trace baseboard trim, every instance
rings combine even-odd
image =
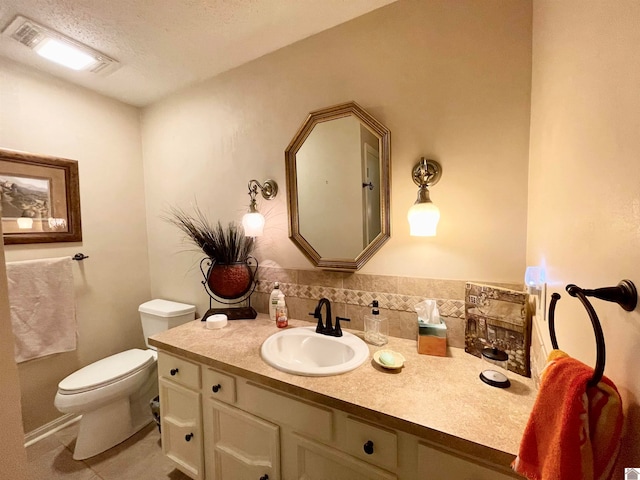
[[[41,440],[75,422],[81,418],[81,415],[68,413],[30,432],[25,435],[25,448]]]

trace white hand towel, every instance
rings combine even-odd
[[[75,312],[74,287],[71,257],[12,262],[6,264],[10,308],[15,344],[15,358],[18,363],[31,359],[57,353],[76,350],[76,334],[77,328]]]

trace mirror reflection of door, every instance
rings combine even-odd
[[[362,176],[363,180],[363,234],[363,249],[381,233],[380,200],[380,170],[378,142],[373,146],[365,139],[362,150],[363,158],[362,164],[363,168]],[[363,126],[361,130],[365,130],[370,134]]]

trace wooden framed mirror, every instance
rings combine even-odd
[[[285,151],[287,192],[289,212],[289,237],[316,267],[334,270],[354,271],[360,269],[381,247],[390,237],[390,131],[355,102],[350,102],[311,112]]]

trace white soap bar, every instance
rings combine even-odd
[[[219,329],[225,327],[227,324],[227,316],[224,314],[215,314],[210,316],[206,320],[206,325],[207,329]]]

